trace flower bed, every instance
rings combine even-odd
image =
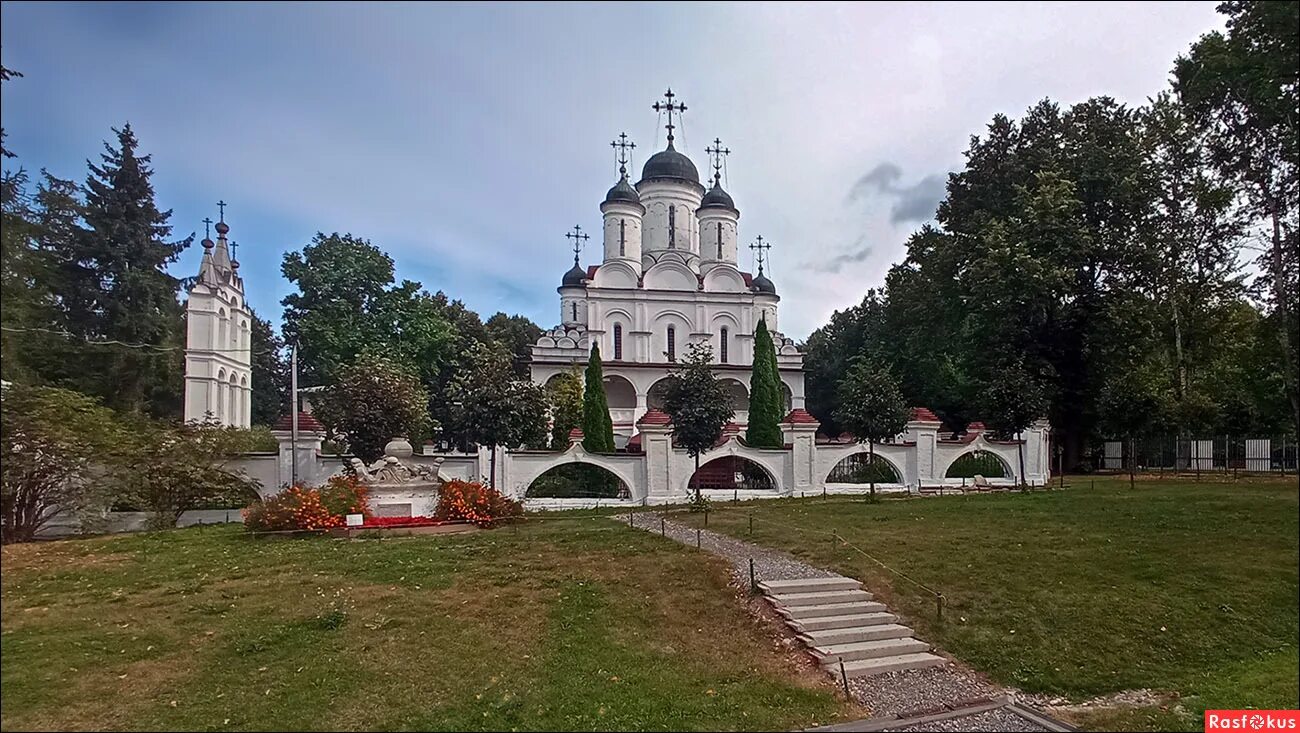
[[[438,526],[455,522],[448,520],[441,520],[427,516],[412,516],[410,517],[366,517],[361,529],[381,528]]]

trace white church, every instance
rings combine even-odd
[[[246,428],[250,426],[252,377],[251,368],[251,334],[252,314],[245,301],[243,281],[239,274],[239,263],[232,253],[234,245],[226,240],[230,228],[224,221],[224,201],[220,219],[216,224],[217,240],[213,241],[206,232],[202,243],[203,253],[198,275],[188,294],[186,309],[187,326],[185,360],[184,418],[187,422],[211,419],[223,425]]]
[[[676,360],[691,341],[711,344],[717,371],[731,395],[737,425],[746,424],[754,330],[762,318],[773,335],[787,411],[805,406],[802,357],[792,340],[777,332],[779,295],[774,284],[764,273],[764,253],[769,246],[756,237],[757,275],[740,270],[740,210],[721,184],[722,157],[729,153],[716,138],[711,149],[713,177],[706,189],[692,160],[675,148],[673,117],[687,110],[669,90],[653,108],[667,114],[667,147],[645,161],[639,181],[632,185],[627,172],[627,151],[635,146],[623,135],[612,144],[619,152],[619,178],[599,206],[603,217],[601,263],[582,267],[578,253],[587,237],[578,226],[569,235],[575,250],[573,267],[564,275],[560,287],[560,325],[544,334],[532,349],[532,379],[541,384],[586,362],[592,344],[599,344],[616,444],[623,446],[635,431],[637,422],[651,409],[661,409],[660,391]]]

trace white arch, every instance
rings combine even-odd
[[[664,290],[693,291],[699,290],[699,281],[695,273],[688,267],[674,258],[662,260],[647,270],[643,278],[645,289]]]
[[[730,442],[701,455],[699,463],[701,469],[713,461],[722,458],[734,457],[743,459],[760,467],[765,473],[777,493],[784,492],[782,478],[785,468],[783,463],[774,467],[768,464],[764,456],[737,449],[734,443]],[[689,471],[683,471],[686,475],[676,488],[678,493],[684,493],[691,490],[691,480],[695,475],[693,463]],[[783,455],[780,460],[785,460]]]
[[[746,292],[747,290],[743,277],[736,268],[728,264],[721,264],[712,267],[704,276],[703,285],[705,290],[711,292]]]
[[[593,282],[594,287],[605,288],[636,288],[638,284],[638,274],[627,262],[619,261],[613,261],[602,264],[597,270]]]
[[[822,477],[822,484],[829,483],[829,477],[839,465],[857,455],[870,454],[872,449],[866,444],[858,444],[855,449],[841,455],[830,467]],[[873,459],[883,461],[897,475],[899,485],[905,481],[905,474],[902,466],[880,451],[878,445]],[[887,484],[891,482],[876,482],[878,485]]]
[[[1001,465],[1004,475],[1003,477],[990,477],[994,478],[1006,478],[1014,480],[1018,473],[1006,456],[1001,455],[1001,451],[995,449],[987,444],[973,444],[960,452],[946,462],[938,476],[943,479],[948,479],[947,474],[954,464],[964,456],[979,453],[987,454],[996,458]],[[979,443],[985,442],[981,440]]]

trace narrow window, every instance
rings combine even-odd
[[[721,222],[717,222],[717,257],[720,261],[723,257],[722,230],[723,226]]]
[[[578,320],[577,307],[577,303],[575,302],[571,304],[572,314],[571,321],[576,323]]]
[[[675,206],[670,205],[668,213],[669,240],[668,245],[669,248],[675,248]]]
[[[626,221],[620,218],[619,223],[620,234],[619,237],[619,256],[625,256],[625,227]]]
[[[675,362],[675,327],[670,324],[667,328],[667,357],[669,361]]]
[[[720,363],[724,364],[728,363],[728,328],[724,326],[720,331],[720,347],[719,351],[720,357]]]
[[[613,328],[613,344],[614,360],[618,361],[622,359],[622,325],[616,323]]]

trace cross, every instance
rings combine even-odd
[[[590,237],[581,231],[581,226],[575,225],[574,232],[566,233],[565,237],[571,239],[571,243],[574,253],[574,261],[576,266],[579,260],[579,253],[585,243]]]
[[[237,253],[238,243],[232,239],[230,243],[231,256],[232,260],[237,261]]]
[[[674,104],[673,100],[675,96],[669,87],[664,96],[668,102],[664,103],[657,102],[651,107],[657,112],[666,111],[668,115],[668,122],[666,126],[668,132],[667,139],[670,147],[674,139],[673,131],[675,127],[672,121],[674,112],[676,112],[679,116],[687,110],[685,103],[678,103]]]
[[[210,225],[213,223],[209,216],[204,218],[206,219],[202,220],[205,225],[205,239],[210,239]]]
[[[720,179],[720,170],[723,164],[723,158],[731,152],[728,147],[727,149],[722,148],[720,139],[715,137],[713,148],[706,147],[705,153],[711,156],[714,172],[714,181],[716,185]]]
[[[766,258],[766,251],[771,249],[770,243],[765,243],[760,234],[756,239],[756,242],[749,245],[749,248],[754,251],[758,267],[758,274],[762,276],[763,272],[764,262]]]
[[[619,168],[620,174],[626,175],[626,165],[628,161],[627,151],[636,147],[635,142],[629,142],[625,132],[621,132],[618,140],[611,142],[611,146],[617,150],[616,158],[620,166]]]
[[[220,221],[224,223],[224,208],[227,204],[222,200],[217,202],[220,212]]]

